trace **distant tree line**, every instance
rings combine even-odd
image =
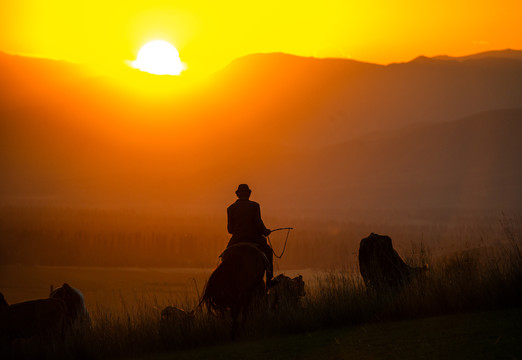
[[[140,267],[214,267],[229,238],[225,225],[226,219],[201,216],[156,214],[141,214],[128,211],[114,211],[94,209],[81,209],[21,207],[0,207],[0,264],[55,265],[68,266]],[[475,238],[476,226],[471,224],[384,224],[362,222],[304,219],[289,220],[295,228],[290,234],[284,258],[276,261],[276,268],[333,268],[356,266],[359,241],[371,232],[387,234],[391,236],[397,249],[406,257],[418,243],[423,243],[435,253],[455,247],[465,247],[464,239]],[[272,234],[271,239],[276,253],[280,254],[287,233],[282,231]],[[266,218],[267,224],[278,223],[277,219]]]

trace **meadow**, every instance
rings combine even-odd
[[[262,308],[254,309],[240,338],[241,343],[274,337],[299,336],[303,334],[330,331],[325,329],[357,329],[366,324],[373,326],[411,319],[434,318],[449,314],[463,314],[501,309],[520,308],[522,304],[522,245],[521,222],[519,217],[502,216],[494,223],[436,226],[426,223],[399,225],[391,223],[379,226],[397,230],[390,234],[399,253],[409,265],[431,264],[428,276],[410,284],[399,291],[376,294],[366,290],[358,271],[355,257],[358,241],[354,244],[336,242],[336,237],[342,238],[351,232],[339,222],[337,231],[320,229],[307,238],[301,238],[299,245],[305,248],[318,247],[315,256],[330,260],[345,255],[346,261],[340,266],[334,261],[330,267],[322,266],[322,259],[305,268],[291,267],[293,260],[287,263],[279,262],[275,270],[292,276],[300,272],[305,279],[307,292],[299,307],[284,306],[277,311],[267,311]],[[176,353],[190,348],[205,349],[214,346],[228,346],[230,319],[210,316],[204,311],[198,311],[192,324],[173,324],[166,329],[159,326],[159,312],[166,304],[188,309],[195,308],[203,284],[217,262],[221,244],[216,241],[214,257],[200,267],[137,267],[75,266],[31,264],[27,261],[16,264],[3,264],[0,269],[0,288],[9,303],[47,296],[51,284],[58,286],[65,282],[83,290],[92,319],[92,330],[66,338],[65,342],[57,344],[41,344],[35,341],[20,341],[15,344],[15,358],[79,358],[90,359],[147,356],[153,353]],[[335,244],[334,250],[344,249],[340,254],[331,255],[332,248],[323,244]],[[299,246],[290,244],[287,250],[289,256]],[[38,227],[38,222],[29,223],[28,233]],[[57,239],[56,229],[47,233],[50,239]],[[359,331],[354,331],[348,341],[356,341]],[[90,231],[100,234],[100,227],[96,228],[90,223]],[[128,241],[133,246],[140,247],[140,241]],[[440,236],[441,241],[432,241],[429,236]],[[121,237],[138,234],[129,230]],[[72,225],[59,231],[74,231]],[[416,234],[416,240],[404,234]],[[134,229],[142,225],[134,221]],[[442,229],[438,234],[433,229]],[[490,233],[486,229],[497,229]],[[140,238],[146,237],[141,231]],[[324,232],[322,241],[320,231]]]

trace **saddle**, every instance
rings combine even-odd
[[[266,255],[262,249],[254,243],[250,242],[241,242],[228,246],[219,256],[219,258],[223,261],[224,257],[225,257],[228,250],[235,247],[249,247],[255,249],[262,257],[264,261],[266,270],[270,270],[270,264],[268,259]]]

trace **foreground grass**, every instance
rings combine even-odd
[[[333,329],[316,331],[298,335],[274,336],[259,340],[241,342],[177,352],[147,355],[139,358],[140,360],[201,359],[304,359],[431,359],[522,359],[522,308],[509,309],[475,313],[451,315],[404,321],[377,323]]]
[[[160,326],[159,318],[160,304],[145,300],[136,308],[128,308],[123,297],[121,311],[112,313],[103,308],[91,309],[93,325],[90,331],[72,336],[61,344],[39,344],[18,342],[14,358],[85,359],[123,358],[154,353],[171,353],[180,356],[191,355],[219,359],[219,351],[224,351],[223,358],[267,357],[272,358],[343,358],[345,353],[356,358],[393,358],[404,352],[410,357],[443,357],[450,356],[470,358],[468,351],[475,357],[496,357],[496,351],[502,349],[502,356],[522,358],[522,354],[516,344],[522,340],[521,331],[514,326],[522,320],[522,239],[520,224],[506,224],[505,240],[497,246],[457,253],[434,262],[425,248],[408,261],[414,266],[426,262],[432,264],[429,274],[401,288],[378,293],[367,291],[356,269],[342,272],[333,272],[317,279],[316,286],[307,289],[307,295],[298,306],[282,305],[277,312],[261,308],[251,314],[238,343],[231,344],[229,339],[230,319],[210,316],[204,311],[197,313],[195,320],[189,324],[174,323],[165,328]],[[175,306],[190,309],[197,303],[197,299],[188,298]],[[512,309],[494,313],[491,309]],[[482,315],[456,315],[476,312]],[[195,348],[199,350],[182,351]]]

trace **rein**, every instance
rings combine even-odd
[[[285,228],[278,228],[271,231],[272,232],[283,230],[287,230],[286,238],[284,244],[283,249],[280,255],[277,255],[275,252],[271,242],[269,236],[267,236],[267,239],[273,254],[276,258],[281,259],[285,252],[288,239],[290,231],[290,230],[294,229],[291,227],[287,227]]]

